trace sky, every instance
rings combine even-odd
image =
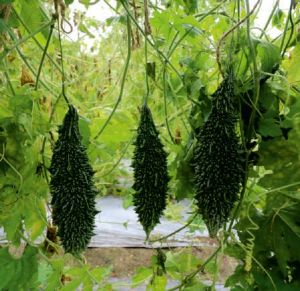
[[[106,5],[104,1],[98,1],[97,4],[91,6],[86,10],[84,5],[75,0],[71,6],[70,4],[70,11],[72,16],[75,11],[80,11],[85,13],[87,17],[93,18],[99,21],[103,22],[110,17],[114,16],[114,12]],[[261,0],[260,9],[255,22],[255,26],[263,28],[267,20],[272,8],[276,1],[277,0]],[[84,39],[88,50],[93,44],[95,40],[96,42],[99,36],[100,37],[106,34],[101,29],[92,31],[95,35],[96,39],[94,40],[86,36]],[[279,8],[287,14],[290,4],[290,0],[279,0]],[[85,34],[79,33],[76,27],[74,27],[73,32],[69,36],[73,41],[77,40]],[[275,37],[279,34],[279,30],[273,28],[268,30],[268,33]],[[249,0],[250,6],[252,8],[258,0]],[[109,0],[113,7],[115,1]]]

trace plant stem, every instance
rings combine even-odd
[[[246,16],[235,25],[229,30],[223,34],[219,41],[217,45],[216,54],[216,58],[219,69],[219,70],[223,76],[224,74],[224,72],[222,70],[220,58],[220,49],[222,44],[226,37],[242,24],[244,22],[249,19],[249,18],[254,12],[260,2],[260,0],[258,0],[255,4],[250,12],[248,12]]]
[[[16,16],[25,29],[28,33],[32,33],[31,32],[29,28],[23,20],[15,10],[13,7],[13,10]],[[61,68],[60,67],[46,51],[46,55],[51,63],[61,72]],[[35,36],[32,36],[32,38],[38,47],[43,51],[44,51],[44,49],[43,47],[36,38]]]
[[[147,241],[150,243],[154,243],[159,241],[163,241],[181,231],[189,226],[194,220],[198,215],[198,213],[196,213],[189,222],[184,225],[178,229],[167,235],[158,239],[152,240]]]
[[[147,2],[148,1],[144,0],[144,34],[145,42],[144,46],[145,68],[145,79],[146,89],[146,93],[144,97],[144,104],[147,105],[149,95],[150,95],[149,83],[147,67],[148,59],[148,43],[147,24],[149,20],[145,19],[148,15],[146,9],[147,11]]]
[[[177,75],[181,81],[183,81],[182,77],[178,71],[165,55],[159,50],[156,48],[155,44],[151,42],[149,38],[146,38],[151,47],[153,47],[158,54],[162,59],[168,63],[168,64],[174,71]],[[121,3],[122,5],[126,11],[127,14],[139,30],[143,35],[145,38],[145,33],[143,29],[140,26],[134,17],[133,17],[128,8],[124,3],[122,0]]]
[[[102,133],[110,121],[114,114],[116,110],[122,99],[123,95],[126,78],[128,70],[131,57],[131,26],[129,16],[127,16],[127,56],[124,70],[123,75],[121,82],[121,86],[119,95],[114,107],[111,113],[100,130],[93,139],[96,140]]]
[[[280,48],[281,52],[282,50],[281,57],[283,58],[286,51],[288,47],[294,32],[294,25],[292,17],[292,15],[293,1],[291,1],[289,9],[289,11],[286,23],[282,40]],[[287,42],[284,48],[283,50],[283,48],[284,42],[288,27],[288,22],[290,22],[291,26],[291,31]]]
[[[278,6],[279,2],[279,0],[277,0],[274,5],[271,12],[265,25],[261,32],[261,33],[259,37],[259,38],[263,38],[262,37],[265,33],[271,21],[275,11]]]
[[[36,77],[36,75],[35,71],[28,61],[26,57],[23,54],[19,48],[20,47],[16,47],[16,49],[20,57],[24,63],[28,68],[32,74]],[[51,94],[56,95],[58,94],[55,92],[46,85],[46,83],[41,80],[40,81],[40,82],[46,90],[48,90]],[[13,31],[10,30],[12,29],[8,29],[8,32],[11,38],[15,41],[17,40],[16,36],[15,36]]]
[[[247,141],[250,141],[252,137],[253,131],[253,127],[254,121],[256,114],[259,97],[260,91],[260,78],[257,65],[256,58],[256,54],[250,32],[250,20],[251,19],[247,18],[247,37],[250,49],[250,52],[252,56],[253,68],[253,86],[254,84],[253,93],[254,97],[253,106],[249,120],[249,124],[247,129],[247,133],[246,135]],[[246,4],[247,14],[248,15],[252,12],[249,12],[250,8],[249,7],[249,0],[246,0]],[[257,4],[258,4],[260,0],[258,0]],[[254,9],[251,10],[254,11]]]
[[[8,55],[9,53],[15,49],[17,49],[20,45],[24,43],[28,40],[34,37],[34,35],[38,34],[40,32],[44,29],[53,24],[53,21],[51,21],[47,23],[33,32],[31,33],[27,36],[19,40],[18,41],[15,37],[14,40],[16,41],[13,45],[13,46],[6,49],[0,60],[0,61]],[[9,28],[6,29],[10,30]]]
[[[70,106],[70,103],[66,95],[65,88],[65,79],[64,62],[63,52],[61,36],[60,26],[59,17],[57,18],[58,26],[58,31],[59,43],[61,59],[61,68],[62,72],[61,77],[61,85],[62,95],[68,106]]]
[[[116,167],[118,166],[125,155],[129,147],[132,143],[134,139],[134,137],[132,137],[126,145],[122,153],[117,162],[113,165],[111,169],[99,177],[101,178],[106,176],[113,172]]]
[[[168,120],[167,102],[167,94],[166,77],[166,66],[164,66],[163,75],[163,88],[164,104],[165,122],[166,124],[168,133],[173,144],[175,144],[175,140],[171,132]]]
[[[43,51],[42,59],[41,60],[38,70],[36,79],[35,90],[39,89],[38,88],[38,85],[39,79],[41,72],[45,57],[47,53],[47,52],[50,42],[54,27],[54,22],[53,22],[50,27],[50,29],[46,45],[44,50]]]

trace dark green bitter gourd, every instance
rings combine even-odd
[[[200,130],[194,153],[195,179],[195,196],[199,212],[202,214],[203,219],[206,224],[211,237],[215,237],[218,231],[227,221],[234,204],[238,199],[240,189],[243,176],[242,163],[239,139],[236,133],[236,126],[237,120],[234,108],[234,100],[233,81],[232,76],[227,76],[223,81],[212,97],[212,108],[209,117]]]
[[[160,217],[165,209],[167,196],[168,184],[169,179],[167,169],[167,155],[159,138],[159,134],[153,121],[151,112],[148,106],[144,105],[141,110],[140,122],[137,131],[137,137],[134,146],[135,144],[134,156],[132,166],[134,170],[134,183],[133,188],[135,192],[133,200],[136,212],[146,234],[147,238],[152,230],[159,221]]]
[[[78,125],[78,113],[74,107],[70,104],[69,109],[64,118],[63,124],[59,128],[59,136],[53,150],[53,154],[50,169],[51,177],[50,188],[52,196],[51,204],[53,211],[53,222],[58,228],[57,234],[60,238],[63,247],[66,252],[76,255],[85,250],[93,234],[95,216],[98,212],[95,207],[95,197],[97,193],[93,181],[93,176],[94,172],[89,162],[85,147],[81,144],[81,137]]]

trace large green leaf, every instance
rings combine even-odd
[[[0,260],[1,264],[0,273],[0,289],[3,290],[13,291],[16,290],[33,290],[36,284],[37,280],[37,269],[38,271],[37,255],[38,251],[36,247],[26,246],[25,251],[22,257],[18,259],[15,258],[9,253],[8,248],[4,248],[0,249]]]
[[[283,62],[283,65],[287,72],[287,77],[288,81],[291,85],[295,85],[299,86],[300,84],[300,68],[299,64],[300,54],[300,45],[298,44],[297,44],[292,51],[290,57]]]
[[[295,203],[285,208],[279,209],[276,211],[272,217],[272,223],[270,223],[270,230],[269,232],[272,238],[272,245],[281,270],[284,275],[288,275],[288,271],[287,267],[289,262],[296,262],[300,263],[300,218],[299,214],[300,208],[300,203]]]
[[[280,49],[276,46],[269,42],[264,41],[256,39],[257,45],[257,52],[261,62],[261,70],[265,72],[272,72],[272,70],[275,66],[279,64],[281,60]]]
[[[294,202],[285,195],[282,195],[278,193],[271,193],[265,208],[265,215],[261,218],[259,223],[258,221],[259,228],[255,234],[256,235],[255,246],[255,252],[258,257],[263,262],[267,263],[267,260],[272,257],[272,253],[277,262],[281,272],[284,277],[287,277],[293,264],[300,264],[300,215],[299,217],[300,206],[300,202]],[[291,278],[295,281],[298,278]],[[293,272],[289,275],[293,276]]]

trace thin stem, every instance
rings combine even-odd
[[[283,58],[286,51],[289,45],[294,32],[294,25],[292,17],[292,15],[293,1],[291,1],[289,9],[288,17],[284,31],[284,33],[280,49],[282,49],[284,42],[288,26],[288,21],[290,22],[291,26],[291,31],[287,42],[281,54],[282,58]]]
[[[127,56],[124,70],[123,75],[121,82],[121,86],[119,95],[114,107],[110,115],[100,130],[96,135],[94,138],[95,141],[102,133],[103,132],[113,116],[116,110],[122,99],[123,95],[126,78],[128,70],[131,57],[131,26],[129,17],[127,15]]]
[[[119,165],[126,153],[129,147],[132,143],[134,139],[134,137],[132,137],[126,145],[121,155],[118,160],[112,167],[109,171],[100,176],[101,177],[99,178],[104,177],[108,175],[113,172],[118,165]]]
[[[182,82],[183,80],[183,78],[178,71],[165,55],[159,50],[157,48],[154,43],[151,42],[149,38],[147,38],[147,40],[151,47],[153,47],[158,54],[162,59],[168,63],[168,64],[174,71],[177,75]],[[145,32],[144,31],[136,20],[130,12],[128,8],[124,3],[122,0],[121,3],[122,5],[126,11],[127,14],[136,26],[141,33],[145,36]]]
[[[175,140],[171,132],[168,120],[167,100],[167,94],[166,77],[166,66],[164,66],[163,75],[163,86],[164,104],[165,122],[166,124],[168,133],[173,144],[175,144]]]
[[[152,240],[147,241],[150,243],[154,243],[159,241],[163,241],[172,236],[178,233],[189,226],[194,220],[198,215],[198,213],[196,213],[191,219],[190,221],[178,229],[167,235],[158,239]]]
[[[19,40],[18,41],[15,37],[14,40],[15,42],[12,47],[7,48],[1,58],[0,61],[5,58],[5,56],[9,54],[9,53],[15,49],[17,49],[20,45],[24,43],[28,40],[33,37],[44,29],[53,24],[53,21],[51,21],[47,23],[33,32],[31,33],[27,36]]]
[[[110,9],[116,13],[118,15],[120,15],[120,12],[115,9],[109,2],[110,1],[105,0],[104,1]]]
[[[31,32],[29,28],[23,20],[19,15],[13,7],[13,10],[16,16],[22,25],[28,33],[32,33]],[[61,68],[60,67],[46,51],[46,55],[51,63],[61,72]],[[43,47],[36,38],[35,36],[32,36],[32,38],[38,47],[43,51],[44,51],[44,49]]]
[[[260,2],[260,0],[258,0],[255,4],[250,12],[248,12],[246,16],[236,24],[229,30],[223,34],[218,43],[217,46],[216,54],[216,58],[219,70],[220,71],[223,76],[224,74],[224,72],[222,70],[222,68],[220,58],[220,49],[222,44],[226,37],[242,24],[244,22],[249,19],[249,18],[254,12]]]
[[[62,95],[68,106],[70,106],[70,103],[65,93],[65,78],[64,63],[63,52],[61,36],[60,28],[59,17],[57,18],[58,26],[58,30],[59,44],[60,48],[61,62],[61,68],[62,72],[61,79],[61,83]]]
[[[45,48],[43,52],[42,58],[39,66],[36,79],[35,90],[39,89],[38,88],[38,84],[40,76],[44,61],[46,55],[50,42],[54,27],[54,22],[53,22],[50,27],[50,29],[48,37]]]
[[[36,75],[35,71],[19,48],[20,47],[16,47],[16,49],[20,57],[24,63],[28,68],[32,74],[36,77]],[[40,82],[46,90],[47,89],[51,94],[56,95],[58,94],[56,92],[52,92],[54,91],[47,86],[41,79]],[[11,38],[15,41],[17,39],[13,32],[9,27],[8,32]]]
[[[254,85],[253,92],[254,97],[253,106],[249,121],[249,125],[247,129],[247,138],[249,141],[252,137],[252,133],[253,129],[252,129],[257,110],[257,106],[259,98],[260,90],[260,78],[257,65],[256,58],[256,54],[255,50],[251,36],[250,29],[250,20],[251,19],[247,18],[247,37],[250,49],[250,52],[252,56],[253,68],[253,81]],[[249,0],[246,0],[246,4],[247,14],[250,14],[249,9],[250,11],[249,4]],[[260,0],[257,0],[259,1],[255,4],[258,4]],[[254,11],[254,9],[251,10]]]
[[[20,196],[20,192],[23,185],[23,177],[21,173],[5,158],[4,153],[5,152],[1,153],[0,154],[0,160],[3,160],[15,173],[19,176],[20,182],[19,189],[18,187],[17,193],[18,195],[16,196]]]
[[[184,279],[181,284],[178,285],[172,288],[168,289],[168,291],[174,291],[179,289],[179,290],[183,287],[187,285],[190,281],[192,279],[199,273],[204,271],[207,264],[211,262],[210,261],[214,259],[214,258],[219,252],[222,249],[220,245],[207,260],[202,264],[193,272],[184,278]]]
[[[149,20],[146,20],[147,13],[146,11],[147,7],[146,0],[144,0],[144,12],[145,18],[144,22],[145,24],[145,31],[144,35],[145,41],[144,47],[145,49],[144,53],[145,57],[145,75],[146,93],[144,99],[144,104],[147,105],[149,95],[150,95],[149,83],[147,67],[148,59],[148,43],[147,38],[148,40],[147,25],[147,21]]]
[[[226,0],[225,0],[210,10],[208,12],[195,15],[195,17],[201,17],[198,20],[199,23],[204,20],[204,19],[210,15],[214,14],[216,10],[226,2]],[[169,50],[168,58],[170,58],[170,57],[178,46],[185,38],[193,29],[195,27],[192,27],[186,31],[181,37],[170,51]],[[172,43],[171,46],[169,47],[172,47]]]
[[[9,87],[13,95],[15,95],[15,91],[12,84],[8,73],[7,72],[7,65],[5,61],[3,63],[5,67],[4,74],[7,81]]]
[[[20,57],[31,73],[36,77],[36,75],[35,71],[28,61],[24,54],[23,54],[19,48],[20,47],[16,47],[16,49]],[[40,80],[40,82],[46,90],[47,90],[52,94],[54,95],[58,93],[54,92],[53,91],[44,81]],[[17,39],[13,31],[10,30],[12,29],[8,29],[8,32],[11,38],[11,39],[15,40]]]
[[[47,183],[49,185],[50,183],[46,166],[45,156],[45,152],[46,140],[47,140],[46,136],[44,136],[42,144],[41,154],[42,158],[43,168],[44,175]],[[52,108],[49,119],[48,123],[51,124],[54,114],[56,107],[59,101],[62,96],[62,94],[60,94],[57,98]]]
[[[282,37],[283,37],[284,32],[283,34],[282,32],[281,34],[274,38],[271,42],[273,43]],[[298,18],[298,20],[297,18],[293,24],[294,24],[294,26],[299,23],[300,23],[300,18]],[[289,26],[286,31],[286,32],[294,28],[294,27]]]
[[[273,17],[274,13],[278,6],[279,2],[279,0],[277,0],[274,6],[273,7],[271,12],[265,25],[262,30],[260,35],[259,38],[263,38],[262,37],[265,33]]]

